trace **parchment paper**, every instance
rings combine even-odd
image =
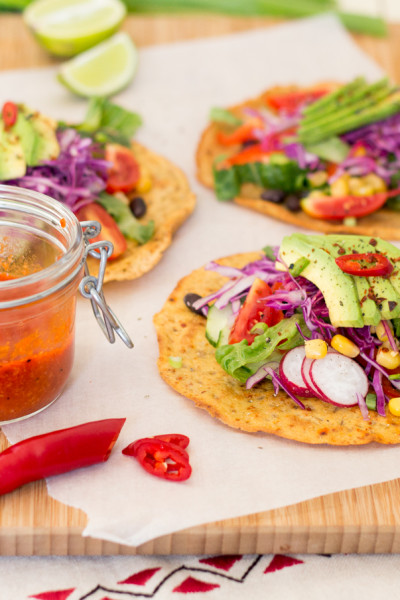
[[[38,416],[3,428],[10,442],[58,428],[107,417],[128,418],[108,463],[48,479],[49,493],[58,500],[84,510],[88,516],[87,535],[136,546],[155,537],[190,526],[284,506],[327,493],[388,480],[399,476],[400,447],[371,446],[355,448],[313,447],[265,435],[243,433],[226,427],[170,389],[159,377],[156,365],[158,350],[152,318],[180,278],[211,259],[280,243],[281,238],[295,229],[229,203],[220,203],[195,181],[194,151],[211,107],[234,104],[276,83],[310,84],[321,79],[348,80],[361,73],[373,79],[381,75],[378,67],[365,56],[333,17],[325,16],[255,31],[199,41],[159,46],[141,50],[139,72],[131,87],[116,98],[121,104],[139,112],[145,121],[136,139],[175,161],[185,171],[198,197],[197,210],[175,236],[174,243],[154,270],[137,281],[106,285],[107,300],[131,334],[136,346],[130,351],[120,342],[110,346],[97,326],[88,302],[79,300],[77,318],[76,358],[72,376],[62,398]],[[75,121],[83,117],[87,103],[70,95],[55,79],[55,68],[1,73],[0,78],[0,100],[22,101],[56,118]],[[178,431],[190,436],[191,478],[182,484],[163,481],[146,474],[135,461],[119,451],[138,437]]]

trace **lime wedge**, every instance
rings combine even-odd
[[[54,55],[66,57],[73,56],[97,44],[117,31],[126,14],[126,8],[121,0],[34,0],[25,10],[23,14],[24,21],[32,31],[41,45]]]
[[[132,80],[136,72],[138,61],[138,52],[130,37],[126,33],[120,32],[103,42],[73,58],[62,65],[58,74],[58,79],[69,89],[76,94],[84,97],[101,96],[108,97],[125,88]]]

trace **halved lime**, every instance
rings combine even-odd
[[[125,87],[131,82],[136,72],[138,61],[138,53],[136,47],[127,33],[120,32],[83,53],[66,62],[61,66],[58,76],[59,80],[69,89],[78,95],[83,97],[102,96],[111,96]]]
[[[117,31],[126,14],[126,6],[119,0],[34,0],[25,10],[23,14],[24,20],[41,44],[54,55],[67,57],[75,55],[97,44]]]

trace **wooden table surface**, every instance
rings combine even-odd
[[[393,481],[328,495],[288,507],[248,516],[199,526],[161,537],[135,548],[123,546],[110,542],[84,537],[80,535],[87,522],[83,512],[64,505],[49,497],[43,482],[31,484],[0,499],[0,555],[53,555],[147,554],[274,553],[284,552],[305,553],[400,553],[400,481]],[[133,38],[139,47],[179,40],[199,38],[249,29],[276,25],[279,20],[214,16],[182,17],[142,16],[127,18],[123,27]],[[24,25],[19,15],[2,15],[0,17],[0,70],[52,65],[59,63],[40,48]],[[394,81],[400,82],[400,25],[390,25],[388,38],[380,39],[360,35],[354,36],[356,43],[382,67]],[[0,433],[0,449],[6,446],[5,437]]]

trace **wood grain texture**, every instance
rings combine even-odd
[[[395,480],[376,485],[359,488],[317,498],[288,507],[261,513],[195,527],[161,537],[135,548],[81,536],[87,520],[83,512],[61,504],[48,496],[44,482],[31,484],[0,499],[0,555],[28,556],[37,555],[191,554],[240,553],[400,553],[400,481]],[[169,43],[177,40],[192,39],[275,25],[281,21],[271,19],[235,18],[221,16],[169,17],[140,16],[127,18],[124,27],[139,47],[160,43]],[[60,61],[49,56],[38,46],[18,15],[0,15],[0,70],[55,65]],[[360,35],[354,36],[356,43],[384,69],[394,81],[400,82],[400,25],[390,25],[388,37],[382,40]],[[0,432],[0,449],[6,447],[5,439]]]

